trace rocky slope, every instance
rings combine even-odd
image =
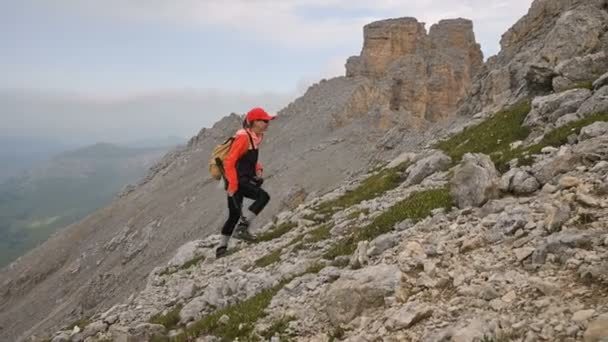
[[[268,136],[267,145],[268,188],[282,195],[258,222],[277,221],[258,228],[262,241],[252,246],[236,245],[231,256],[215,261],[211,254],[225,199],[195,172],[204,166],[209,148],[228,134],[240,119],[228,116],[211,129],[202,131],[185,149],[169,156],[143,183],[110,206],[46,244],[3,273],[0,305],[5,337],[12,335],[47,317],[21,336],[28,337],[87,317],[90,322],[51,337],[56,340],[210,340],[259,339],[447,341],[514,340],[575,340],[599,341],[606,337],[605,265],[606,249],[606,169],[608,154],[606,127],[606,75],[568,91],[554,87],[562,61],[591,60],[604,48],[605,19],[605,1],[536,1],[528,14],[503,37],[503,51],[480,68],[469,94],[461,99],[460,116],[448,115],[439,123],[401,115],[401,108],[386,110],[385,89],[377,86],[377,98],[360,91],[382,83],[382,75],[352,75],[321,82],[281,112],[273,128],[282,133]],[[550,40],[566,36],[583,24],[600,42],[590,48],[574,47]],[[556,58],[539,70],[530,65],[551,48]],[[390,160],[403,152],[399,159],[381,169],[365,174],[372,161]],[[547,71],[549,81],[536,82]],[[77,249],[65,247],[81,240]],[[319,196],[342,182],[336,190]]]
[[[232,114],[209,128],[205,128],[185,146],[167,155],[136,185],[127,189],[116,201],[56,234],[45,243],[0,271],[0,339],[13,340],[52,330],[126,300],[130,295],[143,289],[148,274],[156,266],[167,262],[178,247],[188,241],[217,233],[226,215],[225,194],[206,176],[207,163],[212,147],[234,133],[240,126],[240,116]],[[376,78],[361,75],[321,81],[278,113],[265,140],[260,159],[265,167],[266,186],[273,198],[258,222],[264,222],[283,209],[295,207],[307,199],[314,198],[353,175],[359,174],[371,166],[394,157],[404,150],[423,145],[446,127],[454,113],[442,113],[438,123],[419,118],[408,121],[406,113],[399,108],[391,109],[368,98],[368,92],[375,92]],[[467,59],[461,60],[462,51],[455,48],[456,56],[442,63],[448,70],[473,70]],[[476,47],[470,25],[465,23],[462,30],[469,46]],[[470,88],[469,76],[458,77],[461,87]],[[374,23],[380,30],[389,23]],[[450,89],[438,89],[449,97]],[[398,40],[401,36],[395,35],[387,40]],[[395,22],[407,21],[411,19],[399,19]]]
[[[608,262],[608,101],[595,99],[608,90],[608,72],[595,82],[595,87],[577,108],[603,108],[552,128],[533,138],[532,118],[563,117],[571,91],[533,98],[532,103],[514,106],[492,115],[486,120],[417,153],[404,153],[382,168],[357,177],[325,195],[304,202],[292,210],[283,211],[258,232],[260,241],[254,245],[235,244],[230,255],[216,261],[213,246],[218,242],[218,235],[184,244],[167,264],[156,268],[148,275],[145,289],[123,303],[92,316],[86,324],[54,334],[53,341],[220,341],[224,340],[319,341],[343,340],[350,341],[603,341],[608,338]],[[558,99],[560,103],[547,110],[546,102]],[[510,159],[507,166],[499,162],[507,153]],[[498,144],[488,150],[487,138]]]

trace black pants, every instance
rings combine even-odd
[[[228,197],[228,202],[229,216],[222,229],[222,235],[230,236],[239,220],[241,215],[241,210],[244,197],[249,198],[255,201],[247,208],[252,212],[257,215],[261,212],[268,203],[270,199],[269,194],[260,187],[252,180],[242,179],[244,180],[239,180],[239,187],[236,193],[232,197]]]

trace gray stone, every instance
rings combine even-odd
[[[202,255],[204,251],[201,246],[204,242],[201,240],[195,240],[186,243],[179,248],[176,252],[173,258],[168,262],[168,266],[180,267],[189,261],[194,259]]]
[[[608,85],[608,72],[606,72],[596,80],[593,83],[593,88],[596,90]]]
[[[391,233],[393,234],[384,234],[378,237],[371,241],[368,247],[367,254],[369,256],[376,256],[393,247],[399,242],[398,234]]]
[[[575,113],[581,118],[582,118],[598,113],[603,113],[608,112],[608,86],[604,86],[595,92],[592,97],[583,102],[579,108]]]
[[[567,81],[559,80],[554,79],[553,85],[555,91],[562,91],[579,83],[596,80],[599,77],[608,69],[608,55],[603,51],[598,53],[582,56],[578,56],[560,63],[554,70],[559,74]]]
[[[368,241],[359,241],[357,245],[357,247],[355,251],[352,255],[349,264],[351,268],[356,269],[362,267],[368,263],[367,249],[369,244]]]
[[[499,185],[500,190],[504,192],[512,192],[518,195],[523,195],[530,194],[541,188],[539,183],[534,176],[527,172],[518,168],[512,168],[506,173],[502,176]]]
[[[71,341],[70,334],[67,332],[61,332],[55,336],[51,341],[52,342],[67,342]]]
[[[544,222],[545,229],[550,232],[555,232],[561,230],[562,225],[570,218],[572,210],[569,204],[565,202],[557,202],[551,205],[550,205],[545,208],[545,214],[546,214]]]
[[[434,151],[431,155],[420,160],[406,170],[407,177],[405,183],[408,185],[418,184],[427,177],[439,171],[443,171],[449,168],[452,162],[451,158],[440,151]]]
[[[591,318],[595,314],[595,310],[591,309],[587,309],[589,310],[581,310],[574,313],[571,319],[572,321],[577,322],[582,322],[587,320]]]
[[[382,265],[370,266],[360,270],[343,272],[342,276],[331,285],[325,296],[325,310],[332,324],[338,324],[347,323],[368,309],[378,308],[384,306],[384,298],[393,295],[400,276],[400,271],[396,266]]]
[[[488,156],[481,154],[472,154],[468,153],[463,156],[463,161],[456,169],[453,177],[451,181],[451,193],[458,208],[477,207],[482,205],[490,199],[498,197],[499,190],[498,187],[498,174],[492,161]]]
[[[532,102],[532,107],[530,112],[524,121],[524,125],[531,127],[535,127],[553,123],[563,115],[575,112],[584,101],[591,97],[591,91],[587,89],[574,89],[563,92],[534,98]]]
[[[608,135],[608,122],[598,121],[582,128],[579,135],[579,139],[580,141],[601,136],[604,135]]]
[[[394,168],[402,164],[407,163],[412,163],[417,158],[417,154],[409,152],[405,152],[401,154],[387,165],[386,168]]]
[[[416,302],[411,302],[406,305],[395,312],[390,314],[386,321],[385,325],[388,330],[393,331],[409,328],[417,323],[422,320],[427,318],[431,316],[433,312],[433,309],[425,304]]]
[[[516,207],[509,210],[503,212],[498,216],[496,224],[494,225],[494,229],[507,235],[510,235],[514,233],[519,229],[523,228],[527,224],[529,220],[529,214],[528,210],[524,207]]]
[[[588,327],[583,336],[585,342],[604,342],[608,341],[608,314],[603,314],[591,322]]]
[[[96,321],[87,325],[84,329],[82,334],[84,339],[94,336],[101,332],[105,332],[107,328],[107,324],[102,321]]]
[[[545,295],[550,296],[557,294],[560,290],[560,289],[556,284],[542,280],[541,278],[535,277],[530,277],[529,280],[530,284]]]
[[[520,262],[524,260],[530,256],[531,255],[532,255],[535,250],[535,248],[529,247],[524,247],[514,250],[514,252],[516,256],[518,261]]]

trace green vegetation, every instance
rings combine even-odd
[[[219,337],[224,341],[233,341],[237,338],[242,341],[256,341],[252,335],[255,322],[259,319],[265,316],[264,310],[270,303],[275,294],[288,282],[284,281],[276,286],[262,291],[249,299],[223,309],[218,310],[210,315],[206,316],[187,329],[186,333],[177,337],[172,341],[189,341],[203,334],[212,335]],[[220,322],[220,318],[225,315],[230,319],[224,323]]]
[[[579,82],[567,88],[566,90],[575,89],[584,89],[593,90],[593,81],[592,81],[588,80],[590,81],[585,81]]]
[[[352,220],[357,219],[360,215],[362,213],[365,215],[369,215],[369,211],[370,212],[368,208],[363,209],[357,210],[351,213],[346,217],[350,220]]]
[[[439,143],[436,147],[442,150],[451,157],[456,164],[465,153],[480,153],[489,154],[499,171],[504,172],[509,169],[508,163],[514,159],[518,160],[519,165],[528,165],[533,162],[532,155],[539,154],[542,149],[547,146],[557,147],[567,143],[568,136],[579,133],[582,128],[596,121],[608,121],[608,113],[599,113],[571,123],[556,129],[546,134],[540,142],[531,146],[512,149],[510,146],[513,142],[526,139],[530,133],[530,129],[521,125],[530,110],[530,101],[524,101],[497,113],[487,120]],[[590,85],[586,81],[581,87]]]
[[[280,342],[289,341],[289,339],[285,336],[283,336],[289,326],[289,322],[290,322],[296,319],[293,317],[285,317],[275,322],[266,330],[261,334],[266,340],[270,340],[274,336],[280,336]]]
[[[410,165],[407,163],[403,163],[395,168],[385,169],[369,177],[365,180],[355,189],[346,193],[337,199],[321,203],[317,209],[318,212],[322,214],[331,215],[340,210],[351,206],[360,203],[361,201],[371,199],[377,197],[383,193],[396,187],[402,182],[400,175]]]
[[[448,139],[438,143],[436,147],[442,150],[451,157],[454,163],[459,162],[465,153],[482,153],[490,155],[495,162],[506,164],[510,159],[509,154],[511,151],[510,144],[516,141],[523,140],[530,134],[530,130],[522,125],[523,122],[530,110],[531,106],[529,101],[523,101],[509,108],[498,112],[488,119],[478,125],[466,129],[462,132],[453,136]]]
[[[149,322],[153,324],[159,324],[165,326],[169,330],[175,329],[180,321],[180,317],[179,314],[182,308],[182,305],[177,305],[177,306],[165,314],[158,314],[150,318]]]
[[[196,322],[191,327],[187,328],[184,334],[171,339],[171,341],[177,342],[192,341],[197,337],[203,335],[211,335],[219,337],[224,341],[233,341],[238,338],[241,341],[260,341],[259,337],[253,334],[255,322],[267,315],[264,311],[271,301],[274,296],[288,283],[296,277],[284,280],[274,287],[264,290],[254,296],[234,305],[218,310]],[[304,273],[297,276],[320,271],[323,268],[321,263],[310,266]],[[228,317],[228,321],[224,323],[220,323],[220,318],[225,315]]]
[[[173,274],[179,271],[180,270],[185,270],[191,268],[191,267],[196,265],[205,260],[205,256],[204,255],[200,255],[200,256],[194,258],[188,261],[182,265],[178,268],[167,268],[160,273],[158,274],[161,276]]]
[[[567,143],[569,135],[578,135],[581,129],[597,121],[608,121],[608,113],[599,113],[570,123],[547,133],[539,143],[523,148],[514,149],[511,154],[514,158],[518,158],[520,165],[528,165],[533,162],[532,155],[541,153],[541,150],[545,147],[549,146],[558,147]]]
[[[308,245],[322,241],[329,238],[331,235],[330,231],[331,231],[332,226],[328,224],[324,224],[312,230],[306,234],[301,236],[299,242],[293,248],[294,251],[300,250],[306,248]]]
[[[110,202],[113,198],[126,184],[135,182],[148,172],[143,162],[143,157],[161,153],[158,149],[133,149],[118,147],[111,148],[103,144],[64,154],[44,164],[39,168],[34,168],[34,172],[8,180],[0,185],[0,267],[5,266],[28,250],[43,242],[53,233],[61,228],[82,219],[97,209]],[[128,164],[134,167],[124,167]]]
[[[293,228],[297,227],[297,223],[291,222],[285,222],[278,226],[274,226],[267,231],[256,236],[256,241],[269,241],[280,237],[288,232]]]
[[[269,254],[258,259],[254,262],[255,266],[258,267],[262,268],[273,264],[279,261],[282,253],[282,248],[279,248]]]
[[[74,322],[64,329],[65,330],[72,330],[77,326],[82,330],[91,323],[91,320],[88,318],[82,318]]]
[[[390,232],[395,224],[406,219],[410,219],[418,221],[429,215],[433,209],[440,208],[444,208],[449,209],[452,204],[452,199],[448,188],[439,188],[418,192],[413,194],[404,200],[397,203],[379,216],[375,218],[373,222],[366,226],[355,230],[348,236],[336,242],[323,257],[331,260],[338,256],[351,254],[355,251],[358,242],[366,240],[370,241],[380,235]]]

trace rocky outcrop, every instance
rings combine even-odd
[[[554,90],[554,79],[558,91],[582,81],[592,82],[606,70],[601,70],[606,62],[605,51],[608,51],[608,2],[604,0],[535,0],[528,13],[504,34],[501,40],[501,51],[495,56],[490,57],[475,80],[471,89],[472,97],[460,109],[460,114],[475,113],[485,110],[492,110],[526,97],[547,94]]]
[[[443,20],[432,26],[427,34],[424,24],[413,18],[401,18],[374,22],[364,27],[364,45],[360,56],[350,57],[346,64],[346,76],[351,77],[363,77],[371,80],[374,89],[380,89],[376,92],[364,92],[358,102],[366,102],[365,110],[374,107],[382,113],[395,112],[402,118],[408,118],[413,126],[425,120],[433,122],[440,121],[453,115],[459,103],[468,93],[473,78],[482,66],[483,58],[480,47],[476,42],[471,21],[464,19]]]

